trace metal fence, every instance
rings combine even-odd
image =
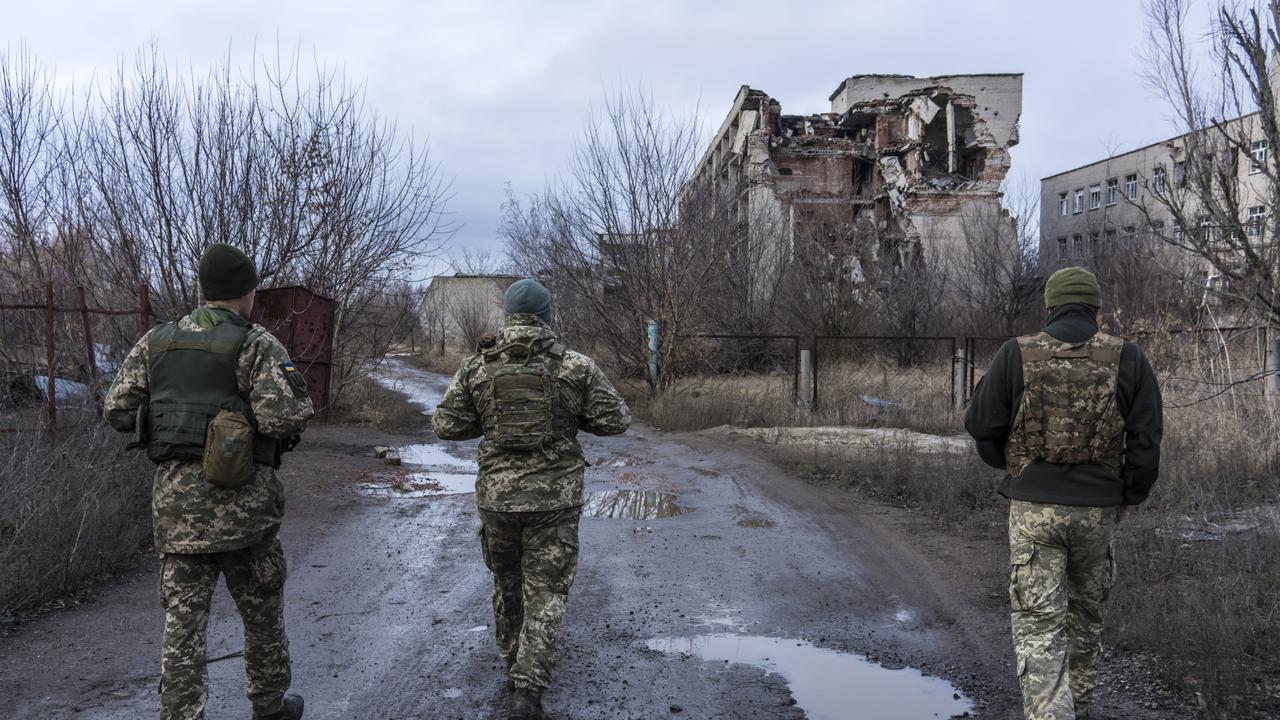
[[[754,385],[751,389],[758,394],[784,394],[794,400],[800,396],[800,337],[796,335],[696,333],[679,336],[681,350],[668,370],[672,376],[687,383],[696,379],[698,383],[705,385],[728,382]],[[691,388],[691,392],[698,392],[699,388]]]
[[[73,307],[66,304],[66,291],[60,305],[53,281],[45,285],[44,303],[0,303],[0,339],[5,344],[4,364],[19,377],[5,377],[6,386],[18,380],[25,383],[29,380],[32,387],[42,394],[45,405],[45,423],[50,433],[57,428],[59,385],[69,394],[86,394],[100,415],[104,361],[100,354],[105,348],[99,341],[104,333],[95,331],[95,320],[114,318],[125,320],[136,316],[136,334],[116,327],[111,334],[137,339],[150,326],[151,306],[147,286],[140,287],[137,307],[129,309],[96,308],[88,305],[84,286],[75,286]],[[69,341],[81,347],[63,354],[59,352],[59,338],[65,346]],[[12,322],[13,314],[24,314],[26,322]],[[10,433],[26,428],[3,428]],[[22,355],[30,355],[30,360],[23,359]],[[107,359],[105,366],[113,364]]]
[[[836,409],[841,422],[855,424],[882,422],[894,416],[944,414],[954,410],[957,390],[957,338],[946,336],[843,336],[824,335],[813,338],[813,404],[828,410]]]

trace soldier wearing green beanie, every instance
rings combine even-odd
[[[244,660],[253,720],[299,720],[304,712],[303,698],[287,693],[291,683],[291,662],[284,624],[285,559],[278,533],[283,520],[284,492],[276,473],[282,453],[292,448],[314,412],[301,372],[294,367],[283,345],[262,327],[249,321],[259,277],[247,254],[227,244],[211,244],[199,259],[197,275],[206,303],[179,320],[154,327],[133,348],[122,363],[105,401],[105,418],[117,431],[130,432],[156,464],[152,505],[154,544],[162,559],[159,588],[164,611],[160,696],[160,720],[192,720],[203,717],[208,700],[207,631],[213,593],[222,575],[245,627]]]
[[[1050,315],[1043,331],[1009,341],[998,352],[966,411],[965,424],[984,462],[1007,471],[999,492],[1009,499],[1011,624],[1026,718],[1036,720],[1072,720],[1090,717],[1105,603],[1115,573],[1111,543],[1123,508],[1143,503],[1158,477],[1162,428],[1162,402],[1157,379],[1139,347],[1099,331],[1097,315],[1103,299],[1097,277],[1082,267],[1068,267],[1054,273],[1047,281],[1043,298]]]

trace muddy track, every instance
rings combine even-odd
[[[970,698],[976,718],[1018,718],[1005,607],[984,576],[955,565],[966,550],[924,535],[924,524],[904,511],[860,502],[845,492],[810,485],[761,459],[749,445],[712,435],[676,435],[639,427],[619,439],[586,439],[589,491],[644,491],[637,508],[662,494],[688,512],[645,518],[587,518],[582,525],[582,561],[564,627],[555,686],[546,697],[547,709],[558,719],[831,717],[882,720],[946,717]],[[371,447],[431,442],[429,435],[395,437],[362,428],[317,427],[283,473],[290,503],[283,538],[290,565],[287,620],[294,657],[295,690],[307,696],[307,718],[502,718],[504,679],[491,637],[490,584],[475,536],[478,523],[472,494],[417,497],[371,496],[359,486],[384,476]],[[90,606],[27,623],[0,645],[0,718],[154,718],[161,618],[155,595],[152,562],[132,579],[105,588]],[[209,720],[248,717],[240,659],[212,662]],[[239,626],[228,596],[219,591],[210,632],[210,658],[239,651]],[[401,368],[409,395],[427,403],[444,379]],[[1116,697],[1109,706],[1117,716],[1154,719],[1180,716],[1140,711]],[[834,663],[849,672],[822,673]]]

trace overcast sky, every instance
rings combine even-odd
[[[1139,0],[1080,0],[1065,4],[1016,0],[836,0],[831,2],[618,0],[575,2],[557,0],[483,1],[170,0],[69,2],[5,0],[3,40],[11,46],[23,41],[64,80],[109,72],[119,59],[154,37],[170,62],[205,67],[230,52],[235,62],[246,62],[254,48],[274,50],[277,38],[365,83],[369,103],[420,138],[430,136],[432,155],[454,182],[451,210],[460,226],[453,247],[498,247],[496,232],[505,182],[521,194],[534,192],[560,170],[590,109],[613,87],[638,84],[648,88],[658,102],[682,113],[698,107],[707,127],[717,127],[742,83],[764,90],[781,102],[784,114],[828,111],[828,96],[845,76],[866,73],[940,74],[1010,72],[1025,73],[1020,145],[1013,149],[1013,177],[1037,179],[1171,134],[1165,106],[1143,85],[1138,55],[1144,32]]]

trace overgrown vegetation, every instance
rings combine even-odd
[[[150,543],[150,498],[153,467],[141,453],[126,453],[124,437],[97,422],[88,422],[51,436],[38,432],[0,434],[0,564],[3,580],[0,584],[0,616],[64,595],[131,558]]]
[[[389,432],[405,432],[422,426],[426,419],[419,408],[408,401],[404,395],[383,385],[371,378],[363,378],[352,383],[349,388],[330,409],[329,421],[338,424],[368,425]]]

